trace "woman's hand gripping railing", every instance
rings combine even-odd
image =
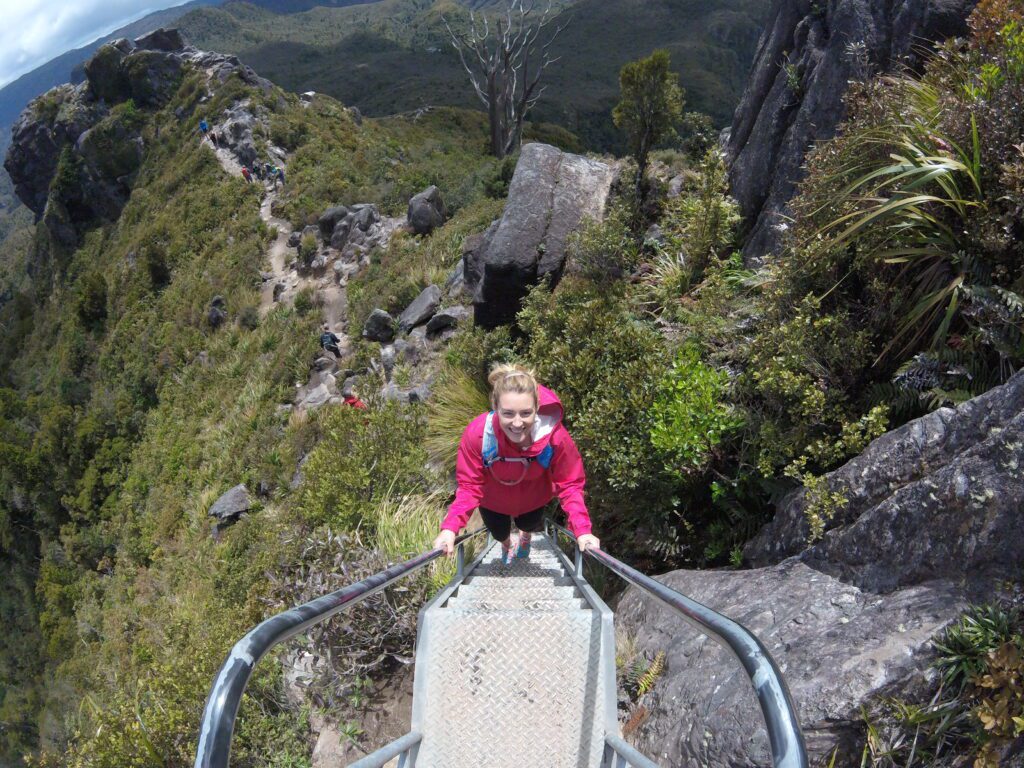
[[[386,588],[397,581],[423,568],[443,554],[439,548],[387,569],[357,583],[318,598],[267,619],[251,630],[235,644],[212,686],[203,714],[194,768],[228,768],[234,726],[240,701],[255,666],[273,647]],[[480,528],[456,538],[457,549],[456,578],[461,578],[464,564],[464,542],[487,529]]]
[[[793,701],[779,668],[762,642],[742,625],[639,572],[599,549],[588,548],[584,553],[574,546],[576,574],[582,575],[583,556],[587,556],[635,586],[643,590],[676,611],[693,627],[716,641],[735,655],[751,680],[765,720],[775,768],[806,768],[808,764],[806,748]],[[565,534],[575,542],[573,534],[565,528],[549,520],[548,524],[552,530]]]

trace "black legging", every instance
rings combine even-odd
[[[499,542],[505,541],[510,535],[513,517],[480,507],[479,510],[485,525],[492,536]],[[536,532],[542,530],[544,507],[514,517],[517,528],[521,531],[528,532]]]

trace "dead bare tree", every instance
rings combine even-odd
[[[490,152],[500,159],[519,148],[524,118],[546,89],[538,86],[543,71],[561,57],[551,58],[549,49],[556,38],[569,23],[569,19],[558,25],[544,43],[538,42],[542,32],[555,20],[550,16],[552,7],[550,0],[539,15],[536,1],[508,0],[505,11],[492,21],[484,14],[480,18],[471,10],[467,31],[455,32],[444,17],[444,23],[477,96],[487,109],[490,129]]]

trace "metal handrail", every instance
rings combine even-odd
[[[232,735],[241,698],[256,665],[273,647],[384,589],[399,580],[424,567],[443,554],[442,550],[435,549],[373,575],[359,582],[268,618],[251,630],[235,644],[215,680],[205,705],[194,768],[228,768]],[[456,538],[457,552],[457,573],[461,575],[463,564],[463,542],[487,529],[480,528]]]
[[[794,703],[779,668],[763,643],[752,633],[736,621],[722,615],[628,566],[599,549],[588,548],[585,552],[575,549],[575,565],[577,573],[582,573],[583,555],[588,556],[622,578],[643,590],[674,610],[696,629],[714,640],[734,654],[751,680],[765,720],[775,768],[806,768],[808,764],[807,752]],[[547,523],[553,529],[575,539],[573,532],[548,519]]]

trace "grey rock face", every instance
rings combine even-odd
[[[348,241],[351,230],[351,222],[348,217],[337,222],[330,234],[330,240],[331,247],[337,250],[343,250]]]
[[[12,128],[11,141],[4,164],[14,184],[18,197],[37,217],[42,216],[46,203],[50,184],[55,174],[62,149],[68,145],[74,145],[80,135],[97,123],[108,113],[105,106],[92,101],[87,82],[76,86],[62,85],[33,100],[19,117]]]
[[[395,321],[388,313],[381,309],[375,308],[365,322],[362,334],[364,338],[385,343],[390,341],[394,338],[395,330]]]
[[[437,312],[427,323],[426,330],[428,335],[433,335],[438,333],[447,328],[453,327],[469,317],[470,311],[467,307],[459,306],[453,306]]]
[[[374,224],[380,221],[380,215],[376,205],[370,204],[363,204],[355,206],[352,224],[362,232],[368,232]]]
[[[867,593],[792,560],[771,568],[736,572],[674,571],[657,580],[742,624],[762,640],[782,670],[798,711],[813,766],[837,745],[841,752],[836,765],[858,764],[844,761],[843,749],[852,747],[858,736],[859,704],[871,696],[925,675],[930,659],[930,639],[967,606],[963,594],[949,581],[936,581],[902,589],[884,596]],[[727,768],[768,768],[772,763],[764,721],[750,681],[732,654],[687,625],[680,617],[631,587],[616,609],[616,625],[637,638],[639,646],[650,654],[666,651],[666,670],[643,702],[651,713],[633,741],[641,752],[668,766]]]
[[[428,234],[443,224],[446,217],[446,209],[440,191],[434,184],[417,194],[410,199],[407,212],[407,223],[414,233],[420,235]]]
[[[286,246],[296,248],[300,245],[301,239],[302,234],[298,231],[294,231],[289,235]]]
[[[609,165],[564,152],[548,145],[533,143],[524,145],[510,185],[508,198],[502,218],[479,238],[468,239],[464,244],[465,278],[466,286],[473,296],[476,324],[489,328],[513,322],[528,289],[546,276],[558,280],[564,268],[566,240],[585,218],[601,219],[614,175]]]
[[[321,232],[325,238],[329,238],[338,222],[349,215],[349,209],[344,206],[336,206],[327,209],[318,219],[318,223]]]
[[[252,506],[248,490],[244,484],[238,484],[220,496],[209,509],[208,515],[215,518],[217,531],[222,530],[237,521],[242,514],[248,512]]]
[[[868,0],[835,0],[812,5],[804,0],[781,0],[775,6],[759,43],[748,84],[734,115],[726,149],[731,164],[730,177],[732,192],[751,228],[744,251],[747,262],[755,263],[779,248],[783,215],[801,177],[806,150],[815,142],[831,137],[844,115],[842,100],[849,80],[861,80],[915,58],[914,48],[966,32],[964,21],[977,0],[912,0],[886,5]]]
[[[434,285],[430,285],[422,291],[419,295],[402,313],[399,319],[399,326],[402,331],[406,332],[430,319],[435,313],[440,303],[441,295],[440,287]]]
[[[158,107],[167,102],[176,90],[181,78],[182,70],[182,62],[179,57],[158,51],[138,50],[124,59],[123,68],[128,80],[132,99],[140,106]]]
[[[775,517],[746,548],[745,555],[754,564],[766,564],[796,554],[816,568],[872,590],[885,591],[927,579],[962,575],[973,580],[1017,576],[1024,571],[1024,518],[1019,513],[1024,503],[1024,374],[1020,371],[1007,383],[952,409],[946,407],[913,421],[874,440],[862,454],[825,477],[830,490],[842,492],[849,500],[845,509],[828,523],[824,540],[807,549],[806,495],[799,491],[783,501]]]
[[[830,523],[823,539],[808,548],[803,493],[794,494],[783,502],[775,518],[744,551],[755,564],[776,563],[747,572],[672,572],[659,580],[743,624],[761,638],[785,674],[799,713],[813,763],[839,746],[837,765],[859,765],[859,757],[848,750],[859,740],[855,730],[860,705],[872,697],[915,691],[932,675],[930,639],[972,602],[989,599],[996,583],[1021,581],[1024,573],[1024,471],[1024,371],[1004,385],[952,409],[941,409],[873,440],[861,455],[826,476],[829,489],[845,493],[850,504]],[[767,740],[749,683],[729,656],[633,589],[621,601],[616,621],[640,638],[642,648],[667,651],[667,670],[646,704],[653,714],[641,727],[638,744],[647,754],[666,755],[671,766],[769,766]],[[680,732],[680,711],[694,715]]]
[[[182,50],[185,46],[182,38],[178,29],[174,28],[171,29],[161,28],[135,39],[135,46],[142,49],[156,50],[160,51],[173,52]]]
[[[230,148],[240,164],[251,167],[258,157],[253,135],[253,130],[257,123],[257,118],[252,112],[247,100],[235,105],[225,111],[225,119],[218,125],[214,127],[220,143]]]
[[[111,103],[117,103],[128,98],[131,93],[128,78],[123,69],[123,61],[130,50],[124,50],[124,46],[120,46],[113,44],[108,44],[100,47],[94,55],[84,66],[85,73],[92,93],[97,99],[101,99]]]

